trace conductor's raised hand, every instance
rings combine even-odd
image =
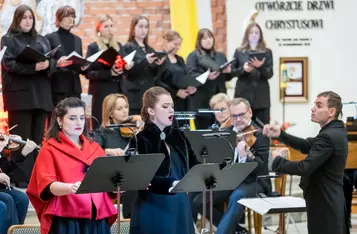
[[[281,130],[279,126],[272,124],[267,124],[265,125],[264,126],[263,131],[263,135],[268,136],[266,137],[271,137],[276,138],[280,136],[281,132]]]
[[[75,194],[80,186],[81,182],[79,180],[78,182],[71,184],[69,184],[69,189],[68,194]]]

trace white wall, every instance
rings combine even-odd
[[[301,137],[314,136],[319,130],[319,125],[310,122],[310,110],[313,105],[316,95],[320,92],[328,90],[332,90],[341,95],[343,101],[357,101],[357,91],[356,87],[357,79],[357,34],[355,24],[357,21],[357,15],[355,11],[357,8],[357,0],[334,0],[335,10],[315,11],[290,11],[286,12],[276,11],[266,11],[260,12],[256,20],[262,27],[265,39],[268,45],[272,50],[274,55],[274,77],[270,80],[271,98],[271,114],[272,120],[282,121],[282,105],[279,100],[279,57],[309,57],[308,72],[308,103],[286,103],[286,111],[285,120],[291,122],[298,124],[290,129],[291,133]],[[235,49],[241,42],[242,24],[251,9],[255,8],[255,3],[263,1],[251,0],[227,0],[227,52],[228,58],[232,57]],[[265,26],[265,21],[273,19],[324,19],[324,29],[280,30],[268,30]],[[312,38],[311,47],[280,47],[274,39],[283,37],[305,37]],[[356,112],[355,107],[351,105],[343,108],[344,116],[355,116]],[[303,0],[303,5],[305,10],[307,0]]]

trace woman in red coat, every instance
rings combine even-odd
[[[27,195],[35,209],[41,225],[41,234],[54,233],[59,234],[66,233],[95,234],[99,233],[110,234],[110,226],[116,219],[117,213],[107,193],[75,194],[81,182],[85,175],[87,169],[95,159],[105,154],[98,144],[89,140],[85,123],[85,104],[79,98],[66,98],[59,103],[53,112],[47,137],[47,141],[41,149],[35,164],[27,191]]]

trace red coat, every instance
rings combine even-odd
[[[114,222],[117,216],[117,211],[107,193],[78,194],[74,194],[62,196],[51,196],[48,200],[44,200],[39,196],[49,184],[56,181],[66,183],[74,183],[78,181],[82,181],[85,175],[85,168],[90,165],[98,157],[105,155],[104,151],[97,143],[88,141],[82,134],[81,139],[83,143],[81,150],[69,139],[60,131],[60,138],[62,143],[52,138],[42,147],[35,163],[30,181],[26,192],[31,202],[35,209],[41,225],[41,234],[47,234],[51,227],[53,216],[73,218],[80,218],[91,219],[92,211],[92,200],[97,210],[96,219],[98,220],[108,218],[110,225]]]

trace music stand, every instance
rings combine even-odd
[[[170,193],[187,192],[204,192],[209,191],[210,195],[210,234],[212,233],[212,229],[213,209],[213,191],[232,190],[236,189],[247,176],[255,169],[258,164],[257,162],[248,162],[250,163],[232,164],[227,165],[221,169],[221,164],[199,164],[192,167],[190,171],[171,189],[170,188]],[[206,181],[211,178],[215,178],[215,187],[206,188]],[[206,204],[204,202],[203,206],[204,208]],[[207,217],[203,216],[203,220]]]
[[[164,159],[165,155],[161,153],[157,154],[144,154],[128,156],[106,156],[95,159],[89,168],[76,193],[77,194],[105,192],[117,192],[117,206],[118,216],[117,220],[118,228],[118,234],[120,234],[120,191],[145,190],[148,186],[155,174]],[[121,180],[121,181],[117,183],[112,179]],[[141,174],[137,174],[139,170]]]
[[[195,153],[198,161],[202,162],[203,164],[208,163],[220,163],[227,159],[227,155],[231,155],[230,159],[233,160],[234,158],[234,150],[233,145],[235,145],[236,139],[236,133],[232,130],[223,131],[211,130],[203,130],[187,131],[183,131],[191,144],[191,146]],[[202,227],[206,226],[205,225],[206,211],[206,193],[203,193],[202,196],[203,207],[202,208],[202,216],[204,217],[202,220]],[[204,135],[212,135],[212,137],[207,137]],[[214,136],[215,133],[218,136]],[[222,139],[216,139],[220,137]]]
[[[230,146],[236,146],[236,137],[237,133],[232,130],[226,130],[222,131],[212,130],[206,129],[208,130],[184,130],[185,135],[191,144],[191,146],[197,156],[197,160],[203,163],[220,163],[224,161],[229,155],[233,161],[234,156],[234,152],[232,152],[232,148]],[[221,137],[210,137],[208,138],[204,136],[208,133],[209,134],[219,133]]]

